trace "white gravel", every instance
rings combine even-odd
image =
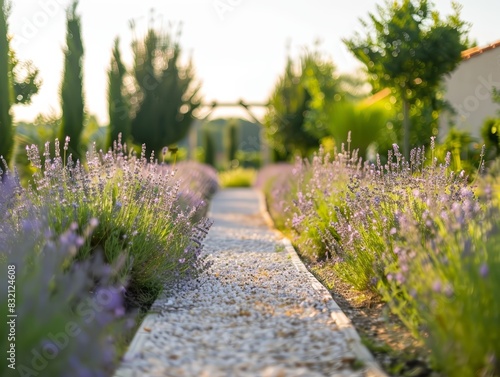
[[[152,308],[154,312],[145,319],[115,377],[150,376],[251,376],[274,377],[357,376],[374,375],[369,368],[361,368],[352,339],[348,339],[342,325],[332,317],[331,297],[326,297],[311,285],[311,277],[305,269],[297,268],[292,259],[297,258],[285,249],[277,233],[269,229],[260,213],[258,193],[250,189],[235,189],[220,191],[213,199],[210,216],[215,222],[205,243],[205,250],[213,261],[213,267],[201,276],[198,282],[193,282],[165,297],[159,298]]]

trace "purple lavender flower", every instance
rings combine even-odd
[[[489,268],[487,264],[485,263],[484,263],[480,266],[479,273],[482,278],[486,278],[487,277],[489,272]]]
[[[436,293],[441,293],[442,288],[442,284],[441,281],[437,280],[435,280],[432,286],[432,290]]]

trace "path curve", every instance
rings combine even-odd
[[[254,377],[385,376],[366,349],[362,346],[352,325],[335,303],[329,294],[305,268],[289,243],[266,224],[261,195],[253,189],[221,190],[213,199],[209,216],[215,220],[205,244],[205,251],[213,262],[212,268],[201,276],[198,282],[191,283],[167,297],[160,297],[152,307],[152,313],[147,316],[131,344],[115,377],[155,376]]]

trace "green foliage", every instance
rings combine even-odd
[[[15,353],[17,371],[22,375],[67,376],[109,376],[120,361],[119,347],[134,330],[132,315],[138,313],[137,306],[145,311],[163,288],[169,292],[185,279],[194,278],[208,266],[201,252],[202,242],[211,224],[205,217],[207,209],[206,204],[217,188],[217,176],[214,170],[193,162],[180,164],[175,171],[167,166],[149,163],[147,159],[127,152],[124,145],[117,143],[115,150],[106,153],[89,150],[86,167],[71,160],[64,164],[57,140],[53,149],[47,141],[42,159],[36,146],[32,145],[27,151],[33,170],[31,185],[26,188],[20,187],[18,175],[6,169],[4,179],[0,180],[0,268],[7,273],[0,294],[0,313],[5,319],[13,303],[14,292],[17,329],[14,340],[8,338],[9,326],[0,326],[0,348],[10,350],[5,344],[16,343],[11,353]],[[0,375],[9,375],[7,362],[1,362]],[[30,326],[18,326],[26,322]]]
[[[217,154],[221,155],[223,154],[227,156],[227,147],[228,135],[227,126],[233,122],[238,124],[237,130],[238,141],[236,158],[239,162],[239,166],[244,165],[248,167],[258,167],[260,163],[260,150],[261,152],[260,136],[261,126],[253,122],[240,118],[231,118],[229,119],[220,118],[209,120],[203,123],[201,127],[196,128],[196,146],[203,148],[204,139],[203,135],[205,131],[209,131],[214,138],[214,142]],[[178,143],[179,147],[189,148],[189,144],[186,137],[184,140]],[[204,161],[202,157],[200,161]]]
[[[18,123],[15,129],[15,150],[14,161],[20,177],[23,186],[26,186],[34,171],[28,159],[26,152],[26,148],[32,145],[43,146],[47,140],[55,140],[58,136],[61,122],[60,117],[54,114],[50,115],[38,115],[33,123]]]
[[[10,3],[4,0],[0,0],[0,103],[0,155],[9,163],[11,159],[14,147],[14,138],[13,121],[11,111],[11,107],[16,104],[29,104],[33,95],[37,94],[41,83],[38,77],[39,71],[34,67],[30,61],[21,63],[16,57],[15,52],[11,49],[9,44],[10,40],[8,34],[8,23],[7,21],[10,10]]]
[[[500,310],[498,290],[500,283],[499,233],[498,228],[500,217],[498,205],[486,200],[478,200],[469,188],[460,189],[461,201],[453,201],[447,198],[424,194],[411,200],[424,210],[420,217],[409,215],[402,218],[405,228],[396,238],[395,243],[399,257],[398,262],[387,267],[387,274],[398,278],[391,280],[389,285],[381,290],[394,311],[411,330],[427,344],[432,353],[432,358],[438,368],[448,376],[459,376],[498,375],[500,368],[498,361],[500,350],[498,314]],[[422,333],[421,328],[426,329],[426,335]]]
[[[149,163],[143,152],[140,158],[129,152],[119,143],[116,149],[105,154],[97,153],[95,149],[89,150],[86,169],[79,163],[64,165],[59,152],[59,142],[55,144],[55,158],[50,158],[49,143],[45,145],[43,166],[36,146],[30,146],[28,154],[34,170],[32,184],[28,188],[28,195],[38,207],[46,206],[46,214],[51,221],[51,229],[59,235],[74,222],[81,227],[94,217],[99,222],[92,235],[79,249],[75,257],[78,261],[90,260],[96,253],[102,253],[105,262],[112,264],[123,259],[119,278],[129,277],[129,299],[134,306],[147,307],[166,284],[190,273],[198,264],[191,241],[197,225],[204,228],[205,219],[200,218],[204,210],[204,195],[210,196],[212,183],[208,182],[199,169],[191,168],[177,174],[167,167]],[[180,191],[181,186],[175,181],[179,175],[183,175],[188,184],[193,185],[193,189]],[[57,190],[57,200],[49,200],[54,194]]]
[[[494,102],[500,104],[500,88],[493,88],[492,98]]]
[[[465,37],[468,25],[460,19],[460,7],[453,2],[454,13],[443,20],[427,0],[403,0],[401,1],[386,1],[385,6],[377,6],[378,16],[370,12],[368,22],[361,21],[366,30],[366,36],[362,37],[357,33],[354,38],[343,41],[351,51],[366,67],[372,85],[375,91],[389,87],[399,99],[404,119],[404,154],[408,159],[410,147],[410,131],[427,139],[434,133],[432,123],[436,124],[439,111],[444,105],[439,96],[439,89],[442,76],[454,70],[461,60],[461,53],[467,46],[468,42]],[[410,128],[410,113],[420,108],[422,125]]]
[[[382,295],[402,323],[431,350],[436,369],[448,376],[497,376],[500,372],[500,324],[498,320],[500,279],[499,226],[500,220],[499,179],[490,177],[483,182],[481,177],[475,182],[482,190],[471,187],[464,172],[452,171],[453,153],[449,153],[440,161],[432,139],[429,159],[423,148],[411,150],[410,161],[406,161],[396,145],[388,154],[387,163],[364,163],[348,150],[343,150],[332,160],[320,152],[311,163],[298,161],[285,184],[276,181],[267,192],[271,216],[291,235],[301,254],[308,258],[321,260],[333,267],[338,275],[359,290],[369,289]],[[448,145],[458,148],[470,142],[467,134],[456,132],[449,137]]]
[[[249,168],[237,168],[229,170],[219,173],[219,180],[221,187],[225,188],[236,187],[251,187],[254,182],[256,177],[256,173],[255,169]]]
[[[93,148],[99,150],[106,151],[107,143],[107,137],[109,134],[108,127],[100,126],[95,116],[90,114],[87,119],[84,126],[83,130],[81,134],[81,144],[88,152]]]
[[[267,139],[275,152],[277,160],[287,160],[294,154],[306,157],[311,151],[319,146],[319,140],[326,135],[326,122],[324,110],[327,104],[332,101],[338,101],[342,98],[339,87],[340,80],[335,78],[335,67],[332,62],[322,57],[320,53],[307,51],[296,63],[289,58],[284,73],[279,79],[269,100],[270,104],[264,122]]]
[[[479,145],[472,142],[474,141],[469,132],[465,131],[461,131],[454,128],[451,128],[442,143],[436,146],[434,153],[434,156],[440,160],[445,160],[447,153],[450,152],[450,169],[453,171],[460,171],[464,170],[467,175],[471,178],[475,176],[477,168],[480,164],[482,149],[474,149],[474,145]]]
[[[301,65],[302,69],[301,76],[302,84],[310,96],[310,100],[307,104],[308,108],[305,117],[304,129],[309,134],[316,138],[320,139],[327,134],[327,129],[328,117],[325,111],[328,105],[340,101],[343,97],[340,92],[341,79],[336,78],[335,67],[333,63],[324,59],[319,52],[313,52],[307,54],[302,57]]]
[[[75,12],[78,5],[78,0],[74,0],[67,11],[67,23],[66,46],[64,50],[65,59],[63,77],[61,87],[61,98],[62,116],[61,129],[59,135],[59,140],[65,140],[68,136],[70,139],[68,153],[72,155],[74,159],[78,159],[83,155],[80,142],[82,130],[84,125],[84,107],[83,84],[83,60],[84,50],[82,41],[80,16]]]
[[[0,153],[9,163],[14,143],[13,136],[11,108],[13,99],[13,93],[11,83],[11,79],[9,61],[9,43],[7,33],[7,5],[4,0],[0,0],[0,78]]]
[[[137,84],[131,98],[132,110],[131,130],[134,141],[141,144],[147,144],[148,154],[153,151],[158,155],[163,147],[175,144],[187,135],[193,119],[193,111],[201,104],[198,94],[200,86],[195,83],[193,66],[191,62],[183,67],[180,63],[181,47],[171,34],[159,32],[151,28],[143,41],[134,40],[132,47],[134,55],[134,64],[133,75]]]
[[[203,134],[204,154],[204,163],[213,167],[217,166],[216,165],[216,151],[212,134],[211,135],[210,131],[206,130]]]
[[[236,159],[238,163],[238,166],[245,168],[252,168],[256,169],[260,167],[261,167],[262,163],[261,151],[247,151],[239,150],[236,155]]]
[[[227,146],[227,150],[228,162],[230,163],[234,160],[236,159],[236,155],[238,150],[238,125],[239,124],[234,121],[230,121],[227,125]]]
[[[11,50],[9,52],[10,58],[12,83],[14,92],[14,104],[18,104],[27,105],[31,103],[32,97],[37,94],[41,85],[41,81],[39,77],[39,70],[35,67],[31,61],[20,62],[16,56],[15,51]]]
[[[500,139],[499,135],[500,131],[500,119],[494,118],[489,118],[485,120],[481,129],[481,135],[484,143],[489,152],[489,154],[499,158],[500,155]]]
[[[126,95],[124,85],[124,77],[126,73],[126,69],[122,62],[119,47],[119,38],[115,38],[110,67],[108,71],[108,104],[109,122],[108,137],[106,145],[107,149],[112,147],[112,142],[118,139],[118,135],[121,134],[121,140],[126,143],[130,137],[130,120],[129,113],[130,107]]]
[[[394,111],[388,101],[383,101],[368,105],[362,102],[356,103],[344,101],[344,102],[335,104],[328,109],[329,127],[329,132],[336,142],[338,148],[340,149],[340,143],[345,140],[350,141],[353,149],[359,149],[359,156],[366,157],[369,146],[373,146],[380,151],[387,151],[397,140],[392,124],[390,121],[394,116]]]

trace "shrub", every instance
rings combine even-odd
[[[256,176],[256,171],[251,168],[237,168],[225,171],[224,171],[219,174],[220,183],[222,187],[228,188],[233,187],[250,187],[252,186]]]
[[[389,100],[384,99],[377,103],[373,103],[359,102],[361,103],[343,102],[335,103],[328,108],[328,115],[329,119],[328,128],[329,134],[339,143],[348,139],[348,135],[352,134],[352,146],[359,150],[359,155],[365,158],[368,150],[370,146],[374,146],[380,151],[385,151],[397,138],[393,130],[392,125],[388,120],[395,117],[395,112]]]

